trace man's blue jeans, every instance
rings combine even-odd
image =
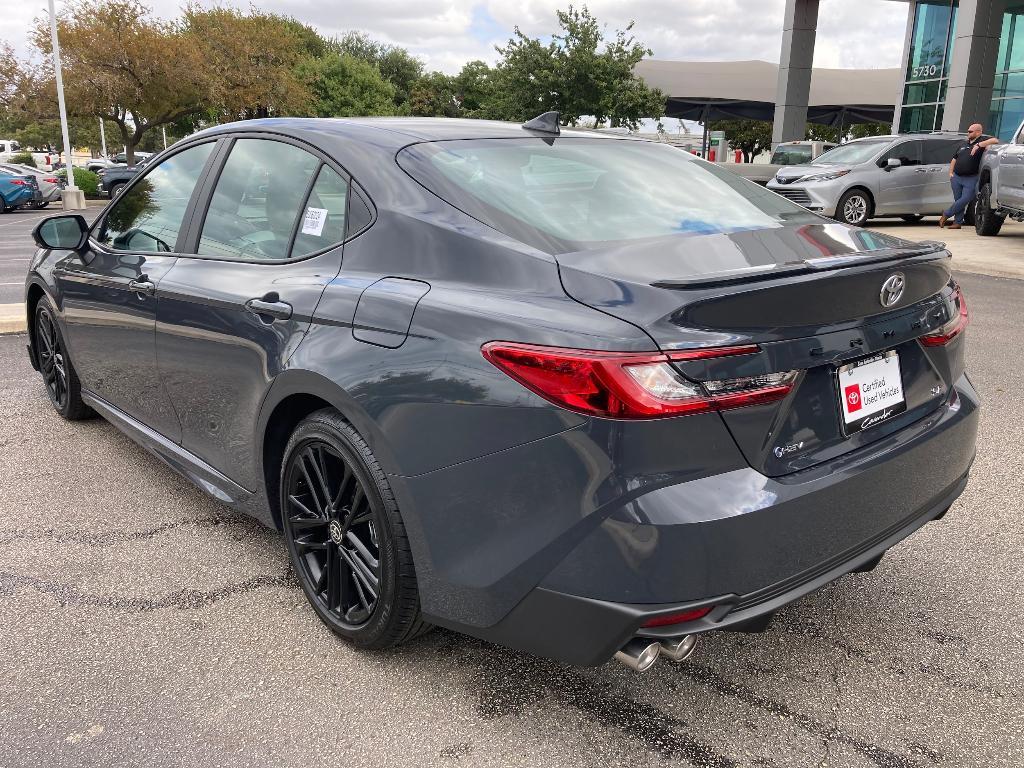
[[[978,175],[962,176],[954,174],[950,180],[954,198],[954,204],[944,212],[947,218],[955,216],[956,223],[963,225],[965,210],[974,201],[977,191]]]

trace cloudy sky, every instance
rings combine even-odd
[[[290,15],[330,36],[352,29],[362,30],[377,38],[404,46],[425,61],[428,68],[455,73],[468,59],[495,61],[494,45],[506,42],[515,24],[531,36],[547,35],[556,29],[555,8],[567,6],[568,0],[351,0],[329,4],[319,0],[253,0],[252,4],[266,10]],[[702,60],[760,59],[778,62],[784,0],[647,0],[633,3],[626,0],[591,0],[587,4],[597,18],[612,30],[635,19],[634,33],[661,59]],[[908,5],[888,0],[821,0],[815,60],[816,66],[877,68],[897,66],[901,55]],[[27,34],[33,19],[46,13],[46,3],[39,0],[9,0],[0,16],[0,38],[9,41],[22,56],[29,53]],[[181,0],[148,0],[157,15],[174,17],[182,4]],[[227,0],[221,3],[248,9],[250,0]]]

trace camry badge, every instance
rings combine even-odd
[[[896,305],[902,297],[906,285],[905,274],[897,272],[889,276],[885,281],[882,286],[879,297],[881,305],[886,308]]]

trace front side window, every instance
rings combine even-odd
[[[214,146],[214,142],[207,142],[175,154],[165,159],[118,197],[106,216],[98,237],[100,243],[112,250],[142,252],[170,252],[174,250],[188,204],[201,174]]]
[[[916,166],[922,163],[922,142],[918,141],[905,141],[886,152],[880,160],[880,165],[884,167],[890,158],[895,158],[900,160],[902,166]]]
[[[298,147],[275,140],[242,138],[235,141],[217,182],[203,225],[198,250],[199,255],[223,259],[252,260],[279,260],[288,258],[292,239],[310,184],[320,165],[319,159]]]

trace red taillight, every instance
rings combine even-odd
[[[920,341],[923,345],[931,347],[944,346],[964,331],[969,322],[969,314],[965,298],[960,287],[956,286],[953,296],[954,306],[956,315],[941,328],[937,332],[920,337]]]
[[[698,413],[769,402],[780,399],[791,390],[797,375],[795,371],[744,378],[697,383],[686,379],[670,363],[678,361],[750,354],[760,351],[756,345],[665,353],[622,353],[570,349],[491,341],[483,346],[482,353],[487,360],[532,391],[556,405],[587,415],[624,419],[648,419]]]
[[[59,180],[55,177],[51,177],[47,178],[44,178],[44,182],[48,183],[55,184],[59,183]]]
[[[23,180],[17,179],[11,179],[9,180],[12,185],[23,186],[27,185],[27,182]]]
[[[708,606],[681,612],[659,616],[646,620],[641,626],[645,628],[650,628],[674,625],[696,620],[702,618],[707,615],[713,610],[714,606]]]

